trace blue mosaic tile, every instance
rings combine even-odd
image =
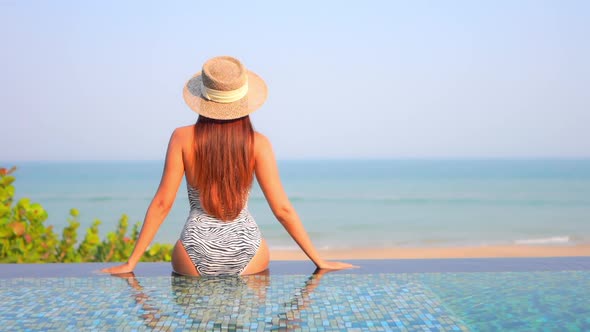
[[[0,330],[63,331],[91,330],[96,331],[143,331],[147,330],[170,331],[200,330],[205,331],[469,331],[484,331],[508,330],[513,331],[590,331],[590,270],[584,269],[570,271],[544,270],[521,272],[373,273],[366,274],[334,273],[303,275],[262,275],[242,277],[194,278],[171,276],[144,276],[121,278],[102,275],[60,278],[0,278]],[[579,261],[569,260],[568,266],[580,266]]]
[[[590,331],[590,271],[562,271],[560,272],[540,272],[466,273],[455,274],[449,273],[425,274],[420,277],[424,284],[429,287],[433,293],[437,295],[449,310],[475,330],[545,331]]]
[[[270,330],[331,331],[347,329],[365,331],[400,330],[467,330],[467,326],[453,315],[427,287],[410,275],[384,275],[376,275],[274,276],[262,276],[219,278],[158,277],[118,278],[17,278],[0,280],[0,295],[4,302],[0,312],[0,325],[9,330],[146,330],[155,329],[171,331],[188,329],[225,331]]]

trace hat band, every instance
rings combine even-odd
[[[247,80],[243,86],[235,90],[225,91],[208,88],[201,82],[201,90],[202,96],[206,99],[214,102],[223,103],[231,103],[239,100],[243,98],[248,92],[248,82]]]

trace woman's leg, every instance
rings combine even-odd
[[[252,259],[248,264],[242,273],[242,275],[254,274],[266,270],[268,267],[270,258],[269,251],[266,241],[262,238],[260,246],[257,251],[255,255]]]
[[[193,276],[198,276],[200,275],[185,249],[180,240],[178,240],[175,245],[172,255],[172,265],[173,271],[177,273],[182,275]]]

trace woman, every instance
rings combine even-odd
[[[126,264],[101,270],[113,274],[132,272],[171,208],[183,176],[185,174],[191,208],[189,217],[173,250],[172,267],[176,273],[184,275],[233,275],[258,273],[267,269],[269,261],[268,247],[246,205],[253,178],[255,176],[275,216],[305,253],[321,269],[336,269],[351,268],[350,264],[326,261],[319,256],[281,185],[275,158],[269,140],[260,133],[254,132],[248,115],[263,104],[267,96],[266,84],[260,77],[245,68],[237,59],[229,57],[217,57],[206,61],[201,72],[196,74],[184,87],[183,96],[190,108],[199,114],[197,124],[176,129],[170,139],[161,183],[147,211],[142,229],[134,249]]]

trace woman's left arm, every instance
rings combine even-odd
[[[182,147],[179,129],[173,132],[167,149],[165,165],[161,181],[157,191],[147,210],[141,230],[134,249],[131,255],[126,263],[115,267],[106,268],[100,271],[113,274],[125,273],[133,271],[138,262],[153,239],[163,221],[171,209],[173,204],[184,173],[184,169],[182,153]]]

